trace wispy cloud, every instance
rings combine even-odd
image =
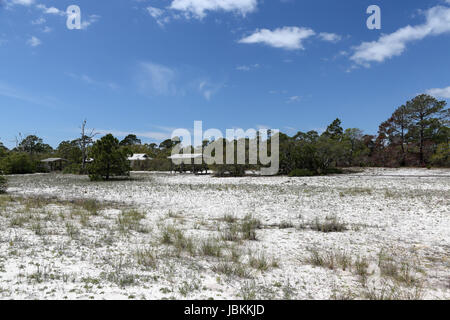
[[[439,98],[450,99],[450,85],[449,87],[443,88],[435,88],[427,90],[427,93],[435,97]],[[449,2],[450,4],[450,0],[448,0]]]
[[[382,35],[377,41],[368,42],[364,42],[354,48],[354,52],[350,59],[356,63],[364,66],[369,67],[371,62],[382,62],[395,56],[400,56],[406,49],[407,44],[414,41],[421,40],[429,36],[434,36],[450,32],[450,8],[442,6],[435,6],[425,12],[426,21],[422,24],[414,26],[409,25],[389,34]]]
[[[175,70],[169,67],[163,65],[150,62],[141,62],[139,65],[139,70],[137,78],[139,89],[142,93],[149,93],[153,95],[166,95],[175,94],[177,90],[175,83],[176,74]]]
[[[324,41],[331,42],[335,43],[340,41],[342,38],[342,36],[334,33],[332,33],[323,32],[318,35],[320,39]]]
[[[89,76],[85,74],[81,74],[81,75],[73,73],[67,73],[65,74],[74,79],[79,80],[89,85],[102,87],[106,87],[112,89],[118,89],[120,86],[113,82],[101,81],[96,80]]]
[[[222,84],[217,84],[209,82],[209,81],[204,80],[200,82],[198,87],[199,91],[204,97],[205,99],[209,101],[213,95],[217,93],[223,86]]]
[[[46,19],[42,17],[41,17],[37,19],[32,21],[31,23],[34,25],[40,25],[45,23],[46,21]]]
[[[41,10],[44,14],[57,15],[63,16],[66,15],[65,11],[63,11],[57,8],[52,6],[53,7],[46,7],[46,6],[42,4],[37,4],[36,7]]]
[[[167,14],[166,10],[150,6],[146,8],[146,9],[150,16],[151,16],[154,18],[158,25],[162,27],[166,24],[170,22],[171,18],[171,16],[167,15]]]
[[[259,68],[261,66],[258,64],[253,64],[251,65],[244,65],[238,66],[237,65],[236,70],[241,71],[250,71],[250,70]]]
[[[18,5],[29,6],[35,3],[35,0],[8,0],[10,1],[6,1],[6,5],[9,6]]]
[[[169,5],[170,9],[181,11],[187,15],[191,15],[195,18],[202,19],[207,15],[207,12],[220,11],[237,13],[243,16],[249,13],[254,12],[257,8],[257,0],[173,0],[170,6]]]
[[[138,64],[138,71],[135,78],[139,91],[143,94],[153,96],[165,96],[186,95],[188,92],[193,93],[201,94],[206,100],[210,100],[218,91],[224,87],[224,84],[215,81],[211,81],[208,76],[200,76],[192,75],[192,70],[188,70],[184,69],[180,70],[176,68],[152,62],[142,62]],[[196,69],[194,73],[198,73]]]
[[[301,97],[299,96],[291,96],[291,98],[290,96],[286,102],[287,103],[295,103],[300,101],[301,99]]]
[[[40,105],[53,108],[59,103],[55,98],[49,97],[37,96],[28,93],[23,90],[13,87],[10,85],[0,82],[0,96],[19,100],[36,105]]]
[[[34,36],[31,37],[31,38],[27,40],[27,44],[32,47],[36,47],[42,44],[41,40],[38,38]]]
[[[87,19],[82,19],[81,24],[81,29],[86,29],[94,23],[97,22],[100,18],[100,16],[95,14],[91,15],[89,15]]]

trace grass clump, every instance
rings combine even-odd
[[[207,256],[216,257],[220,257],[222,254],[222,247],[217,239],[207,239],[202,242],[200,246],[200,251],[203,255]]]
[[[192,255],[196,255],[196,249],[193,238],[185,235],[183,231],[176,228],[172,226],[167,226],[162,229],[160,242],[162,244],[174,246],[179,253],[185,251]]]
[[[251,278],[251,274],[245,265],[240,263],[234,263],[227,261],[220,261],[219,263],[214,266],[213,266],[212,270],[217,273],[223,274],[229,277],[235,276],[241,278]]]
[[[348,229],[345,223],[341,223],[336,217],[332,217],[331,219],[328,219],[324,221],[320,221],[317,217],[315,221],[315,222],[310,225],[311,229],[317,231],[326,233],[335,232],[343,232],[347,230],[349,230]]]
[[[135,257],[138,264],[147,268],[152,268],[152,269],[156,268],[157,264],[157,258],[156,254],[153,250],[147,249],[140,249],[135,252]]]
[[[122,211],[118,218],[117,219],[117,223],[120,231],[124,233],[129,232],[127,231],[133,230],[139,232],[146,233],[147,230],[140,224],[141,220],[145,218],[145,213],[143,213],[137,210],[128,210],[126,211]]]
[[[69,222],[68,221],[65,225],[66,229],[66,232],[68,236],[72,239],[76,239],[79,235],[80,231],[75,225]]]
[[[250,215],[247,215],[242,222],[240,229],[241,229],[242,237],[243,240],[253,240],[253,241],[257,240],[256,230],[261,228],[262,224],[261,224],[260,220],[254,218]]]

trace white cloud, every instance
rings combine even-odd
[[[323,32],[319,34],[319,38],[324,41],[333,42],[335,43],[341,40],[343,38],[339,35],[334,33],[331,33]]]
[[[158,8],[149,6],[149,7],[146,8],[147,12],[153,17],[158,24],[158,25],[162,27],[166,24],[171,20],[170,16],[166,15],[166,11]]]
[[[178,10],[188,14],[190,14],[199,19],[206,17],[206,12],[211,11],[216,11],[235,12],[240,14],[244,16],[248,13],[254,12],[257,8],[257,0],[173,0],[170,6],[170,9]]]
[[[249,36],[242,38],[239,43],[253,44],[254,43],[260,43],[268,45],[272,47],[285,49],[290,50],[304,49],[302,41],[316,34],[312,29],[307,28],[291,27],[282,27],[284,28],[279,28],[272,31],[267,29],[259,29]]]
[[[41,40],[34,36],[32,36],[28,41],[27,39],[27,44],[33,47],[36,47],[42,44]]]
[[[20,5],[29,6],[33,4],[34,4],[35,1],[33,0],[11,0],[10,3],[14,5]]]
[[[435,97],[441,98],[450,99],[450,85],[449,87],[443,88],[435,88],[427,90],[427,93]],[[450,0],[447,1],[450,3]]]
[[[355,52],[350,58],[350,59],[358,64],[368,66],[372,62],[382,62],[395,56],[400,56],[406,49],[406,45],[410,42],[423,39],[428,36],[437,35],[450,32],[450,8],[441,6],[435,6],[425,12],[426,22],[420,25],[403,27],[392,33],[383,35],[376,41],[370,42],[364,42],[354,48]]]
[[[41,10],[42,10],[43,13],[46,14],[61,15],[62,16],[66,14],[65,12],[54,7],[46,7],[46,6],[42,4],[38,4],[36,7]]]

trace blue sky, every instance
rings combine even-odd
[[[80,123],[87,117],[89,126],[101,132],[111,132],[120,137],[134,132],[146,142],[160,141],[168,137],[174,128],[193,128],[193,120],[202,120],[204,128],[276,128],[291,135],[299,130],[321,130],[337,117],[342,119],[344,127],[358,127],[369,133],[376,133],[379,124],[387,118],[396,107],[420,93],[427,92],[443,99],[450,99],[450,1],[326,0],[116,0],[112,1],[90,0],[0,0],[0,141],[12,148],[16,134],[36,134],[55,147],[63,140],[77,138]],[[82,30],[68,30],[66,10],[69,5],[78,5],[81,10]],[[368,6],[373,4],[381,8],[381,30],[369,30],[366,25]]]

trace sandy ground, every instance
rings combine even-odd
[[[370,168],[355,174],[303,178],[273,177],[217,178],[203,176],[157,173],[133,173],[131,181],[89,182],[86,177],[48,174],[9,177],[8,195],[0,197],[0,297],[4,299],[297,299],[450,299],[450,170]],[[100,208],[93,210],[82,201],[94,200]],[[342,226],[339,230],[320,230],[328,224]],[[246,236],[247,225],[256,236]]]

